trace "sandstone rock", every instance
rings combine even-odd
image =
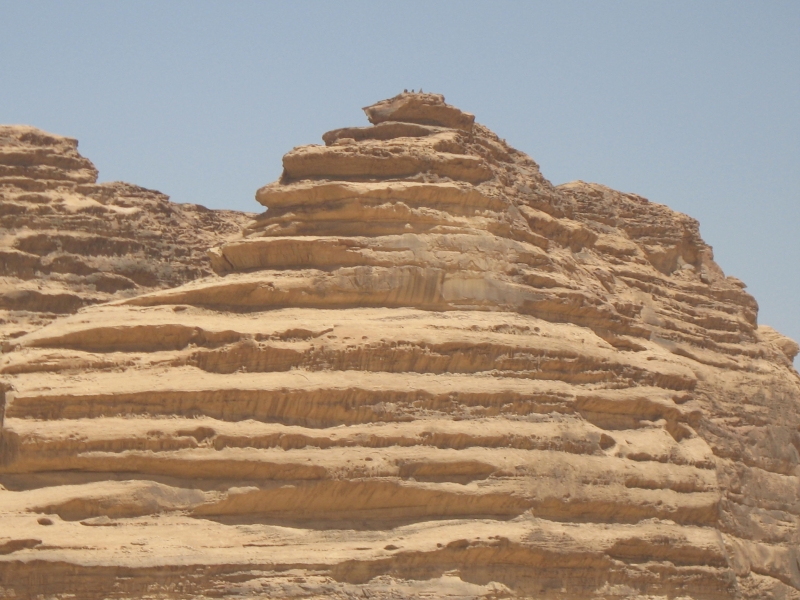
[[[52,320],[56,315],[73,313],[85,306],[165,287],[172,287],[211,273],[205,253],[209,246],[236,236],[249,216],[231,211],[211,211],[200,206],[168,202],[168,197],[158,192],[119,182],[97,184],[97,171],[92,163],[77,152],[77,140],[47,133],[29,126],[0,126],[0,343],[5,343]]]
[[[98,171],[90,161],[79,154],[77,150],[78,143],[75,139],[50,134],[29,126],[0,126],[0,185],[17,187],[30,191],[39,191],[77,184],[92,184],[96,182]]]
[[[282,179],[259,190],[256,198],[269,209],[246,226],[242,235],[209,251],[217,275],[83,309],[14,340],[19,349],[2,356],[4,411],[0,453],[1,586],[6,594],[104,597],[520,597],[552,600],[796,598],[800,587],[800,378],[790,362],[798,346],[757,321],[757,305],[739,280],[723,275],[692,219],[637,196],[578,181],[553,188],[534,163],[437,95],[404,94],[366,109],[374,127],[338,129],[323,136],[326,146],[297,147],[287,155]]]
[[[370,122],[377,125],[389,121],[431,125],[470,131],[474,122],[474,115],[463,112],[456,108],[445,103],[441,94],[403,93],[393,98],[379,102],[364,109]]]
[[[757,331],[760,337],[764,342],[774,344],[786,357],[789,361],[793,361],[800,351],[800,345],[793,340],[783,335],[766,325],[760,325]]]

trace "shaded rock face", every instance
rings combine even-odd
[[[800,587],[799,518],[800,378],[790,363],[798,345],[757,321],[757,304],[740,282],[721,273],[694,220],[639,197],[580,181],[553,188],[534,162],[435,94],[403,94],[365,109],[373,127],[337,129],[322,136],[326,145],[295,148],[284,157],[284,176],[256,193],[268,210],[245,227],[243,236],[208,252],[217,276],[91,308],[17,339],[18,349],[2,357],[5,392],[0,490],[0,586],[19,595],[74,593],[87,598],[165,597],[519,597],[549,599],[666,599],[797,598]]]
[[[212,211],[196,205],[181,205],[170,202],[164,194],[121,182],[97,184],[97,171],[92,163],[77,152],[77,140],[50,134],[29,126],[0,126],[0,322],[0,341],[7,341],[39,327],[59,315],[73,313],[82,307],[161,288],[173,287],[212,273],[205,253],[208,248],[238,234],[248,215],[229,211]]]

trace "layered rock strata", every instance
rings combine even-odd
[[[723,275],[692,219],[639,197],[581,181],[553,188],[531,160],[435,94],[403,94],[365,109],[373,125],[325,133],[325,145],[296,148],[285,156],[283,177],[256,193],[268,210],[245,228],[243,237],[209,252],[218,276],[92,308],[15,340],[20,347],[1,361],[7,387],[2,431],[0,583],[7,594],[114,598],[281,597],[521,597],[547,599],[669,599],[796,598],[800,588],[798,454],[800,446],[800,378],[791,364],[798,345],[757,322],[757,305],[739,280]]]
[[[90,161],[77,152],[77,140],[51,134],[28,126],[0,126],[0,343],[7,342],[47,323],[58,315],[74,313],[82,307],[161,288],[173,287],[212,273],[205,253],[208,248],[238,235],[241,227],[253,216],[232,211],[212,211],[197,205],[171,203],[164,194],[125,183],[97,183],[97,170]]]

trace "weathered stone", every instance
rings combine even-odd
[[[470,131],[474,122],[474,115],[462,111],[445,103],[444,96],[439,94],[403,93],[390,99],[379,102],[364,109],[370,122],[376,125],[389,121],[393,121],[438,126]]]
[[[800,589],[800,379],[791,362],[799,346],[757,320],[757,304],[738,279],[724,276],[693,219],[638,196],[579,181],[553,188],[532,161],[437,95],[403,94],[366,109],[375,127],[338,129],[323,136],[327,145],[296,148],[284,158],[285,176],[256,193],[268,210],[245,226],[242,235],[210,249],[214,274],[169,289],[139,290],[16,337],[0,363],[3,394],[0,436],[0,587],[7,596],[134,597],[427,597],[582,599],[795,599]],[[20,280],[37,281],[40,263],[54,272],[90,272],[94,260],[149,247],[143,239],[73,232],[21,236],[0,257]],[[86,249],[76,260],[55,260],[53,244]],[[28,192],[31,206],[48,205],[47,192]]]
[[[97,171],[92,163],[77,152],[77,140],[47,133],[29,126],[0,126],[0,343],[10,344],[10,339],[37,328],[57,315],[72,313],[85,306],[180,284],[211,273],[210,264],[205,254],[207,247],[236,236],[249,216],[231,211],[212,211],[196,205],[171,203],[165,194],[121,182],[97,184]]]

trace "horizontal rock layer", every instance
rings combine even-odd
[[[91,162],[77,152],[77,140],[51,134],[26,126],[0,126],[0,343],[13,344],[12,340],[50,321],[58,315],[73,313],[85,306],[166,287],[172,287],[212,273],[205,252],[209,246],[236,236],[249,216],[231,211],[212,211],[197,205],[171,203],[164,194],[125,183],[97,183],[97,171]]]
[[[208,252],[216,276],[90,308],[17,338],[0,363],[4,384],[0,490],[0,586],[5,593],[95,597],[524,597],[550,599],[792,598],[800,587],[800,497],[798,493],[800,377],[790,364],[798,345],[757,321],[757,305],[739,280],[723,275],[693,220],[640,197],[581,182],[552,187],[534,162],[435,94],[403,94],[365,109],[373,127],[337,129],[322,136],[326,145],[296,148],[285,156],[283,177],[256,193],[268,210],[245,226],[242,236]]]

